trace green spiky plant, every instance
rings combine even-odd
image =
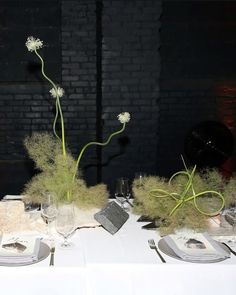
[[[34,161],[40,173],[33,177],[30,182],[26,184],[24,192],[25,197],[28,201],[35,202],[44,202],[44,197],[46,192],[51,192],[55,197],[57,202],[69,201],[73,201],[80,207],[101,207],[107,202],[108,194],[105,184],[101,184],[88,188],[82,177],[78,172],[81,159],[85,151],[89,146],[94,145],[105,146],[111,141],[112,137],[121,133],[125,130],[126,124],[130,119],[130,114],[125,112],[118,115],[118,119],[123,126],[117,131],[112,133],[105,142],[97,142],[93,141],[86,144],[81,150],[77,158],[73,158],[66,145],[63,112],[61,106],[60,98],[64,95],[64,90],[53,82],[45,73],[44,66],[44,61],[38,50],[43,47],[43,42],[39,39],[29,36],[26,42],[26,46],[30,52],[34,52],[41,63],[41,71],[42,75],[52,87],[50,91],[51,95],[55,100],[56,113],[53,124],[53,131],[54,135],[47,133],[35,133],[31,136],[27,137],[24,142],[26,148],[30,156]],[[60,124],[60,133],[55,129],[58,121]]]
[[[196,166],[190,169],[185,166],[185,170],[175,173],[170,180],[156,176],[144,177],[141,187],[139,180],[134,180],[133,184],[134,202],[135,206],[134,209],[136,213],[148,216],[159,221],[159,230],[162,235],[172,233],[177,229],[186,228],[197,230],[207,229],[209,225],[209,218],[220,213],[223,208],[228,207],[235,201],[235,195],[234,190],[236,187],[236,179],[232,179],[228,181],[222,177],[220,173],[215,169],[207,169],[203,171],[196,171]]]

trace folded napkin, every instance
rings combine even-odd
[[[23,196],[21,195],[5,195],[3,198],[3,200],[22,200]]]
[[[40,239],[38,238],[33,237],[29,236],[22,236],[6,234],[1,236],[0,237],[0,264],[25,264],[34,262],[38,260],[38,257],[40,245]]]
[[[164,239],[167,244],[174,252],[177,256],[186,261],[197,262],[205,262],[224,259],[230,257],[230,253],[229,253],[215,241],[206,233],[193,233],[195,234],[187,235],[180,234],[165,236]]]

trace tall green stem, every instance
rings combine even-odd
[[[123,125],[121,129],[111,134],[106,141],[101,143],[102,142],[90,142],[85,145],[82,149],[77,159],[75,170],[73,177],[73,182],[74,182],[79,165],[81,159],[83,154],[87,148],[91,145],[95,145],[104,146],[108,144],[112,138],[112,137],[121,133],[124,131],[126,123],[123,123]]]
[[[64,157],[66,154],[65,139],[64,122],[63,113],[61,108],[60,101],[57,91],[57,88],[54,82],[45,74],[44,69],[44,61],[43,59],[37,51],[36,49],[34,50],[41,62],[41,70],[42,74],[47,81],[52,85],[55,91],[56,95],[56,114],[55,119],[53,125],[54,134],[59,138],[59,137],[56,132],[56,121],[58,116],[58,112],[59,110],[61,125],[61,134],[62,150]]]

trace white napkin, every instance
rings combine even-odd
[[[175,253],[179,257],[186,261],[193,261],[191,262],[199,261],[199,262],[219,260],[224,259],[230,257],[230,253],[226,251],[215,241],[206,233],[200,234],[202,233],[193,233],[195,234],[187,235],[180,234],[165,236],[164,239],[167,244]]]
[[[21,195],[5,195],[3,198],[3,200],[22,200],[23,196]]]
[[[14,234],[16,235],[9,234],[5,234],[0,237],[0,264],[25,264],[33,262],[38,260],[38,256],[40,245],[40,240],[41,239],[30,236],[25,236]]]

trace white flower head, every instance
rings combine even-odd
[[[128,112],[125,112],[121,113],[117,116],[119,121],[121,122],[119,123],[125,124],[123,123],[128,123],[130,121],[130,117],[131,118],[129,113]]]
[[[31,37],[28,37],[26,42],[25,44],[28,49],[28,51],[31,51],[32,52],[38,49],[42,48],[43,44],[43,43],[44,42],[39,39],[33,38],[35,37],[29,36]]]
[[[57,89],[53,88],[49,91],[52,97],[55,98],[59,97],[59,98],[63,96],[64,94],[64,89],[60,87],[55,88]]]

